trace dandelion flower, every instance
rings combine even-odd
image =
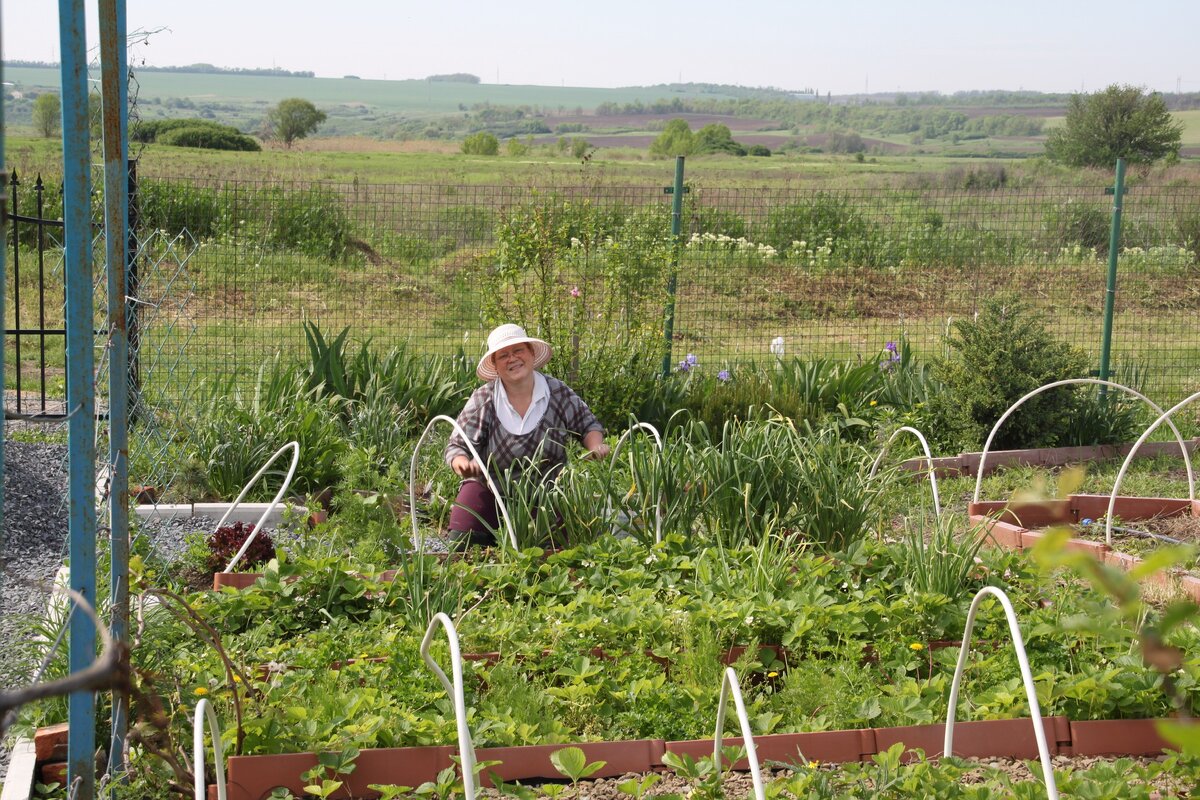
[[[776,671],[770,671],[767,675],[768,678],[775,678],[779,676],[779,673]]]
[[[873,407],[877,405],[879,401],[875,400],[870,400],[869,405]]]
[[[815,760],[809,761],[807,766],[811,769],[815,769],[819,767],[819,762]]]
[[[914,651],[917,652],[921,651],[925,649],[925,645],[918,642],[914,642],[909,645],[909,648]]]
[[[194,688],[194,695],[202,697],[209,694],[208,688],[202,686]]]

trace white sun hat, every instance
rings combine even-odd
[[[528,336],[521,326],[510,323],[497,327],[489,334],[487,342],[488,349],[478,363],[476,374],[482,381],[490,381],[498,378],[493,358],[494,354],[503,348],[522,343],[530,344],[533,354],[533,370],[539,369],[551,360],[552,350],[549,344],[540,339]]]

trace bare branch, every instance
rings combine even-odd
[[[55,586],[53,590],[65,593],[93,622],[102,643],[102,651],[90,666],[58,680],[34,684],[9,691],[0,691],[0,737],[16,719],[17,711],[21,706],[34,701],[81,691],[100,691],[104,690],[127,691],[128,685],[127,652],[123,644],[115,642],[93,608],[81,594],[67,587]]]

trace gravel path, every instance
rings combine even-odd
[[[11,688],[25,681],[33,671],[26,654],[18,644],[24,640],[23,626],[31,616],[44,611],[50,585],[60,564],[67,533],[67,512],[63,499],[66,476],[67,447],[60,445],[7,442],[5,446],[4,481],[5,512],[0,551],[4,566],[0,573],[0,668],[0,686]],[[6,742],[0,741],[0,776],[7,772],[9,754]]]

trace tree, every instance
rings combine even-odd
[[[677,118],[669,121],[664,128],[663,132],[650,144],[650,154],[658,156],[670,156],[691,155],[695,150],[696,144],[694,135],[685,119]]]
[[[745,148],[733,140],[730,129],[726,125],[713,123],[705,126],[696,132],[694,140],[694,152],[698,154],[711,153],[727,153],[740,156],[745,156],[746,152]]]
[[[326,114],[318,109],[309,101],[299,98],[289,98],[280,101],[276,107],[268,112],[268,118],[275,135],[284,142],[286,147],[290,147],[295,140],[305,138],[326,120]]]
[[[34,102],[32,114],[35,130],[42,136],[46,138],[54,137],[59,133],[61,125],[61,102],[58,94],[46,93],[38,96]]]
[[[464,138],[461,147],[463,153],[473,155],[484,155],[488,156],[497,155],[499,151],[499,142],[495,136],[485,131],[480,131]]]
[[[1092,95],[1073,94],[1070,100],[1064,125],[1050,132],[1045,147],[1048,158],[1073,166],[1092,166],[1111,167],[1119,156],[1131,163],[1147,164],[1168,157],[1177,157],[1181,146],[1183,123],[1173,121],[1161,94],[1153,93],[1148,94],[1141,88],[1114,84]]]

